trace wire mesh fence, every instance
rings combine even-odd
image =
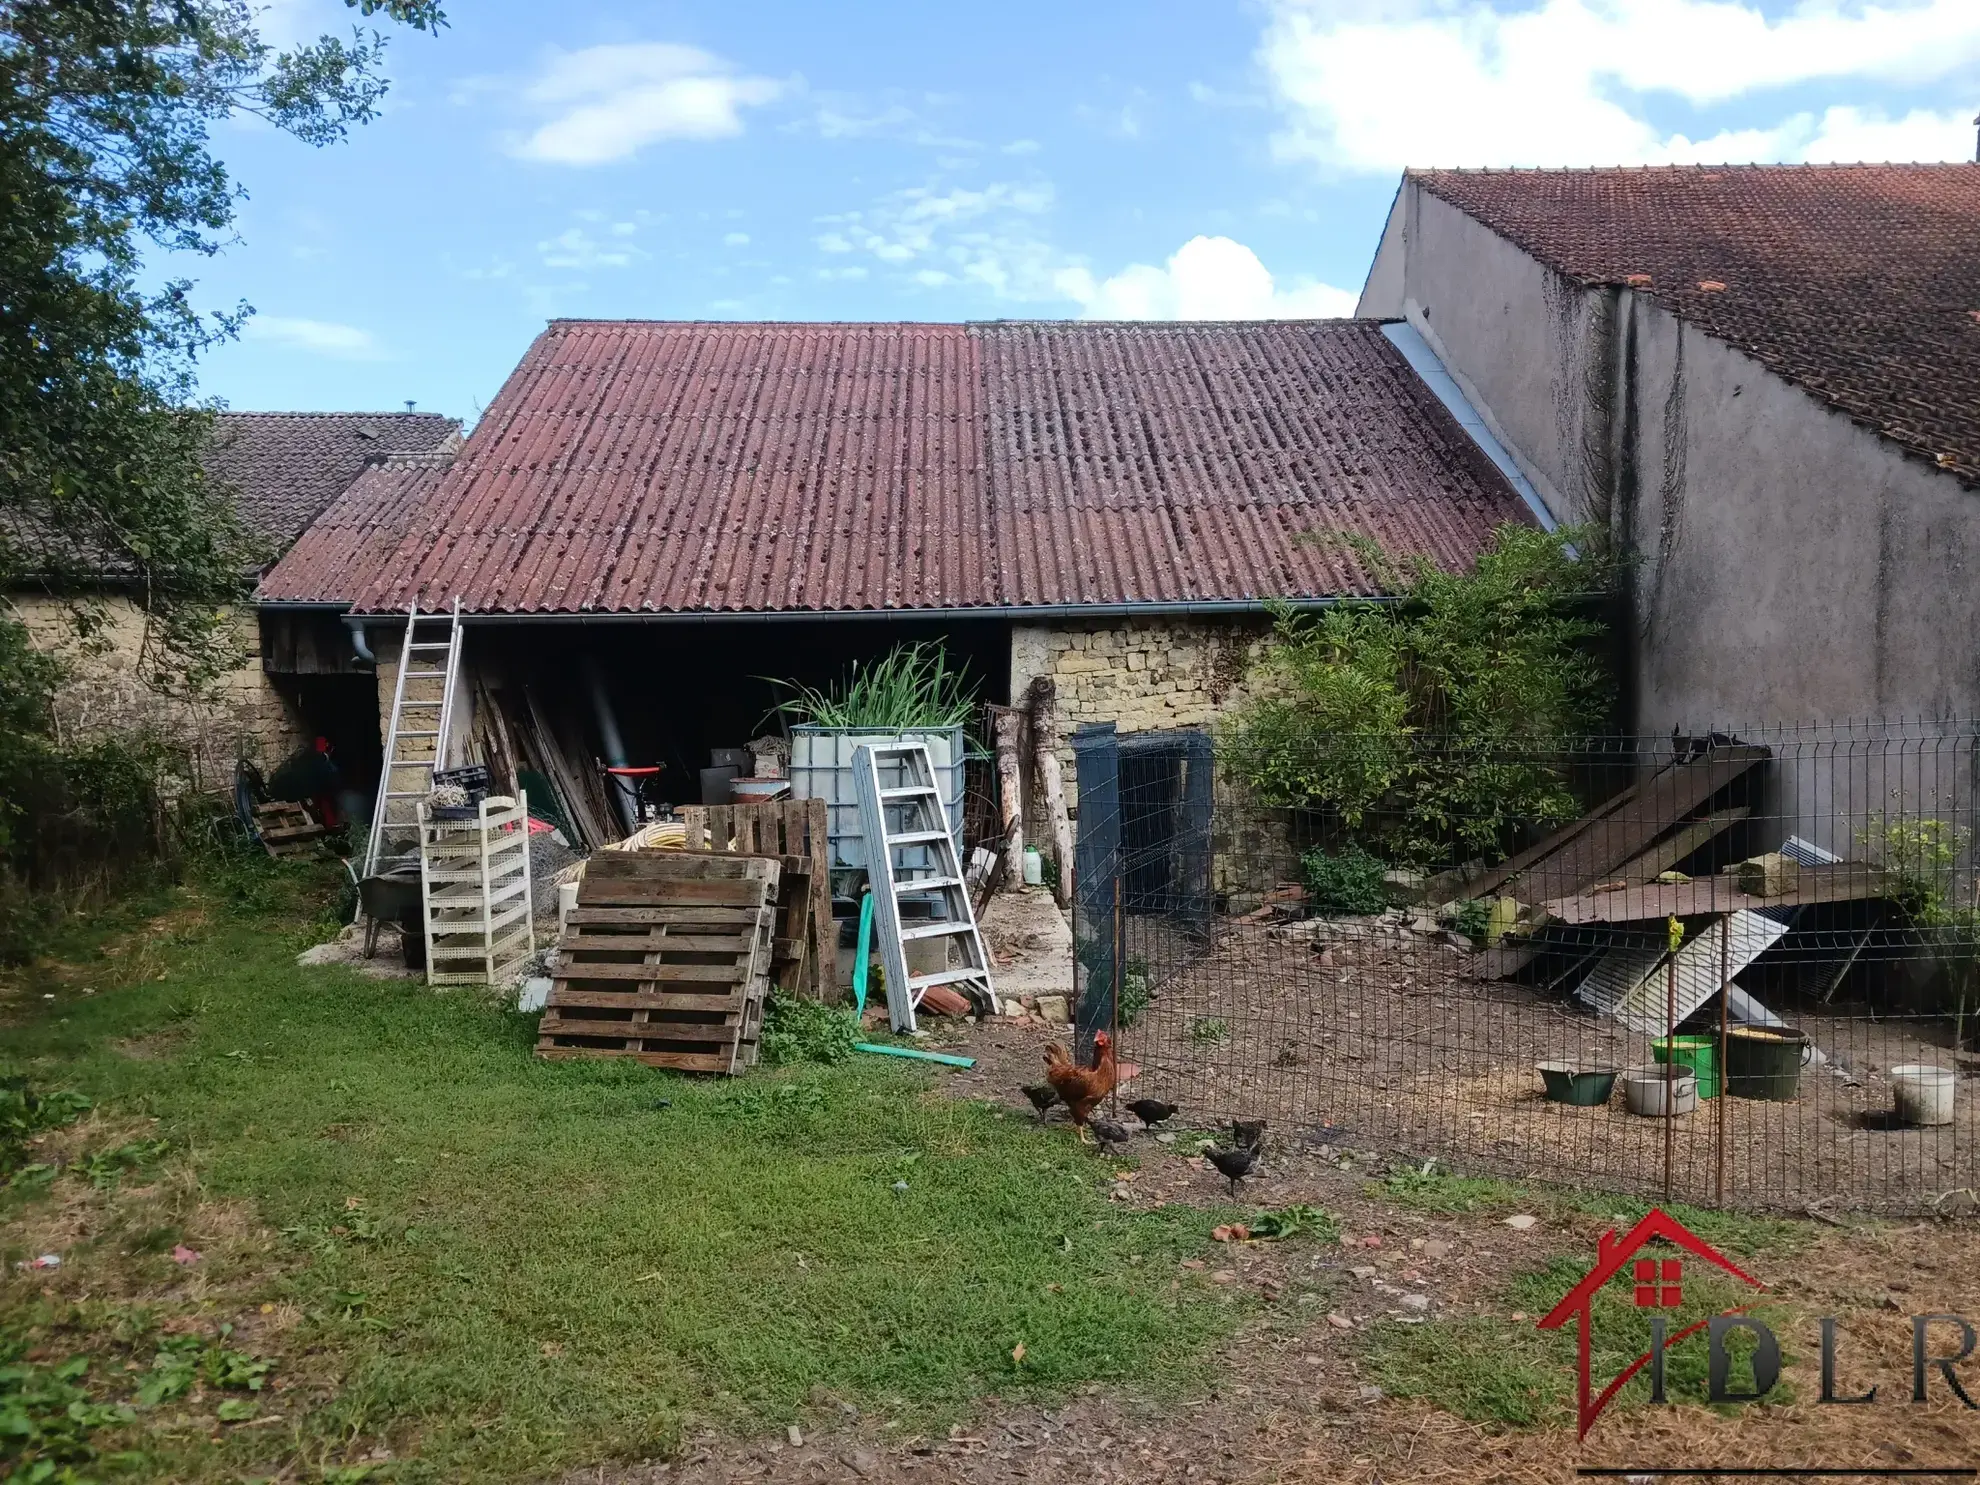
[[[1118,735],[1104,723],[1075,735],[1080,800],[1075,945],[1080,1038],[1110,1028],[1148,1093],[1182,1104],[1191,1119],[1264,1118],[1289,1136],[1446,1162],[1459,1171],[1568,1182],[1723,1206],[1970,1211],[1980,1184],[1980,1107],[1973,1081],[1980,984],[1973,845],[1977,734],[1971,724],[1916,721],[1437,750],[1351,735],[1325,740],[1300,776],[1393,779],[1365,809],[1269,806],[1253,786],[1286,763],[1216,754],[1204,733]]]

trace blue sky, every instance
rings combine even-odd
[[[1544,165],[1721,160],[1971,159],[1980,89],[1980,0],[1247,0],[1006,0],[982,3],[564,3],[456,0],[449,31],[394,40],[387,111],[345,145],[313,150],[247,122],[220,131],[217,147],[249,194],[226,255],[188,266],[205,304],[252,303],[248,333],[206,360],[203,389],[236,408],[422,408],[473,418],[550,316],[952,320],[1009,317],[1245,317],[1348,312],[1404,165]],[[338,0],[277,0],[266,19],[277,37],[349,24]]]

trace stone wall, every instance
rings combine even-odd
[[[261,668],[259,627],[253,609],[243,607],[231,617],[242,660],[198,699],[165,694],[147,685],[140,667],[146,618],[129,599],[115,595],[101,601],[102,626],[87,639],[79,635],[67,603],[42,595],[15,594],[7,601],[10,612],[26,624],[36,646],[61,654],[69,673],[56,694],[56,721],[64,737],[77,738],[142,728],[152,729],[194,759],[194,788],[229,788],[235,759],[243,756],[268,771],[301,745],[301,721],[292,704],[279,692]]]
[[[1190,728],[1215,732],[1218,723],[1258,693],[1257,669],[1271,625],[1263,615],[1228,618],[1175,618],[1013,627],[1011,647],[1011,701],[1021,707],[1034,677],[1050,674],[1057,684],[1057,748],[1069,811],[1077,818],[1077,784],[1070,738],[1080,723],[1113,721],[1122,734]],[[1287,876],[1284,824],[1263,817],[1236,825],[1237,811],[1219,812],[1213,873],[1216,890],[1230,894],[1261,890]],[[1031,781],[1026,757],[1026,796],[1032,807],[1025,823],[1026,840],[1049,850],[1050,830],[1037,806],[1042,794]]]

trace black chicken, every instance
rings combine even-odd
[[[1241,1146],[1228,1148],[1222,1147],[1212,1147],[1204,1151],[1205,1157],[1230,1183],[1231,1196],[1235,1200],[1239,1181],[1252,1175],[1258,1157],[1254,1150]]]
[[[1041,1124],[1045,1120],[1048,1110],[1060,1100],[1057,1089],[1049,1083],[1023,1085],[1021,1090],[1032,1105]]]
[[[1131,1133],[1127,1127],[1111,1119],[1096,1116],[1089,1120],[1088,1126],[1098,1142],[1102,1153],[1115,1146],[1124,1146],[1131,1140]]]
[[[1261,1151],[1267,1124],[1265,1120],[1248,1121],[1244,1120],[1233,1120],[1231,1126],[1233,1145],[1248,1150],[1255,1154]]]
[[[1180,1111],[1178,1106],[1150,1098],[1132,1100],[1126,1106],[1144,1125],[1152,1128],[1164,1122]]]

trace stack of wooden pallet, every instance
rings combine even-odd
[[[327,832],[302,803],[282,801],[258,805],[253,811],[257,836],[271,857],[283,857],[309,853]]]
[[[589,862],[561,942],[557,967],[539,1031],[538,1055],[548,1058],[629,1057],[648,1065],[685,1071],[733,1074],[754,1063],[771,972],[781,871],[780,861],[764,857],[670,850],[597,853]]]
[[[682,809],[686,849],[775,858],[781,873],[772,978],[780,991],[820,999],[831,989],[836,968],[837,931],[831,914],[826,802],[820,799],[798,799],[722,806],[689,806]]]

